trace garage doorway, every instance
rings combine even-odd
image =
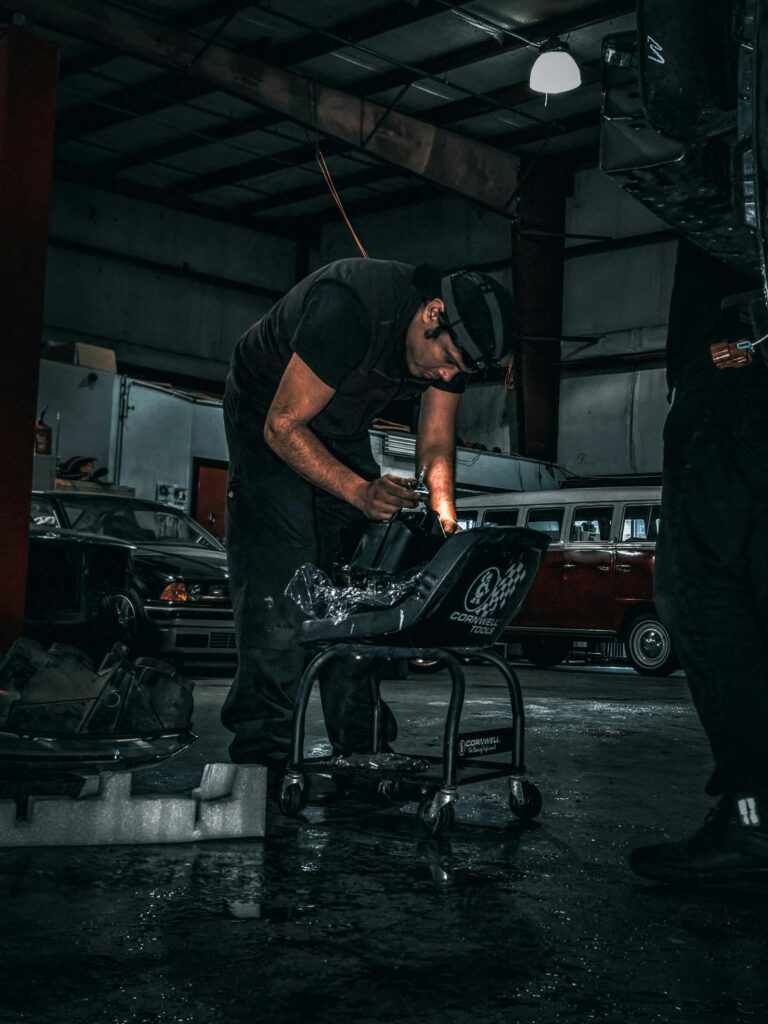
[[[219,460],[210,460],[195,458],[193,462],[192,515],[194,519],[221,540],[224,540],[226,516],[226,493],[228,469],[228,462]]]

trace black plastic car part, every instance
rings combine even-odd
[[[17,769],[24,765],[30,772],[45,772],[131,769],[163,760],[188,746],[195,738],[191,731],[193,684],[168,663],[151,659],[127,660],[125,647],[118,643],[96,672],[90,659],[77,648],[54,643],[48,651],[30,639],[17,640],[0,664],[0,766]]]

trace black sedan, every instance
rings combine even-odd
[[[236,655],[233,616],[229,595],[226,553],[222,544],[184,512],[164,504],[115,494],[61,490],[32,493],[31,519],[34,527],[54,527],[128,542],[135,547],[131,583],[116,599],[118,613],[135,654],[150,654],[182,661],[186,668],[232,667]]]

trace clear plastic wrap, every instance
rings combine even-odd
[[[285,593],[308,617],[328,620],[337,625],[357,610],[391,607],[413,593],[424,570],[423,566],[395,575],[383,573],[347,573],[347,585],[341,586],[334,584],[325,573],[310,564],[304,564],[297,569],[286,588]]]

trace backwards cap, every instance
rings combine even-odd
[[[511,347],[513,326],[513,306],[512,297],[508,291],[490,276],[479,271],[465,270],[444,276],[441,283],[441,290],[446,309],[447,327],[456,343],[468,357],[467,362],[475,370],[485,369],[497,363]]]

